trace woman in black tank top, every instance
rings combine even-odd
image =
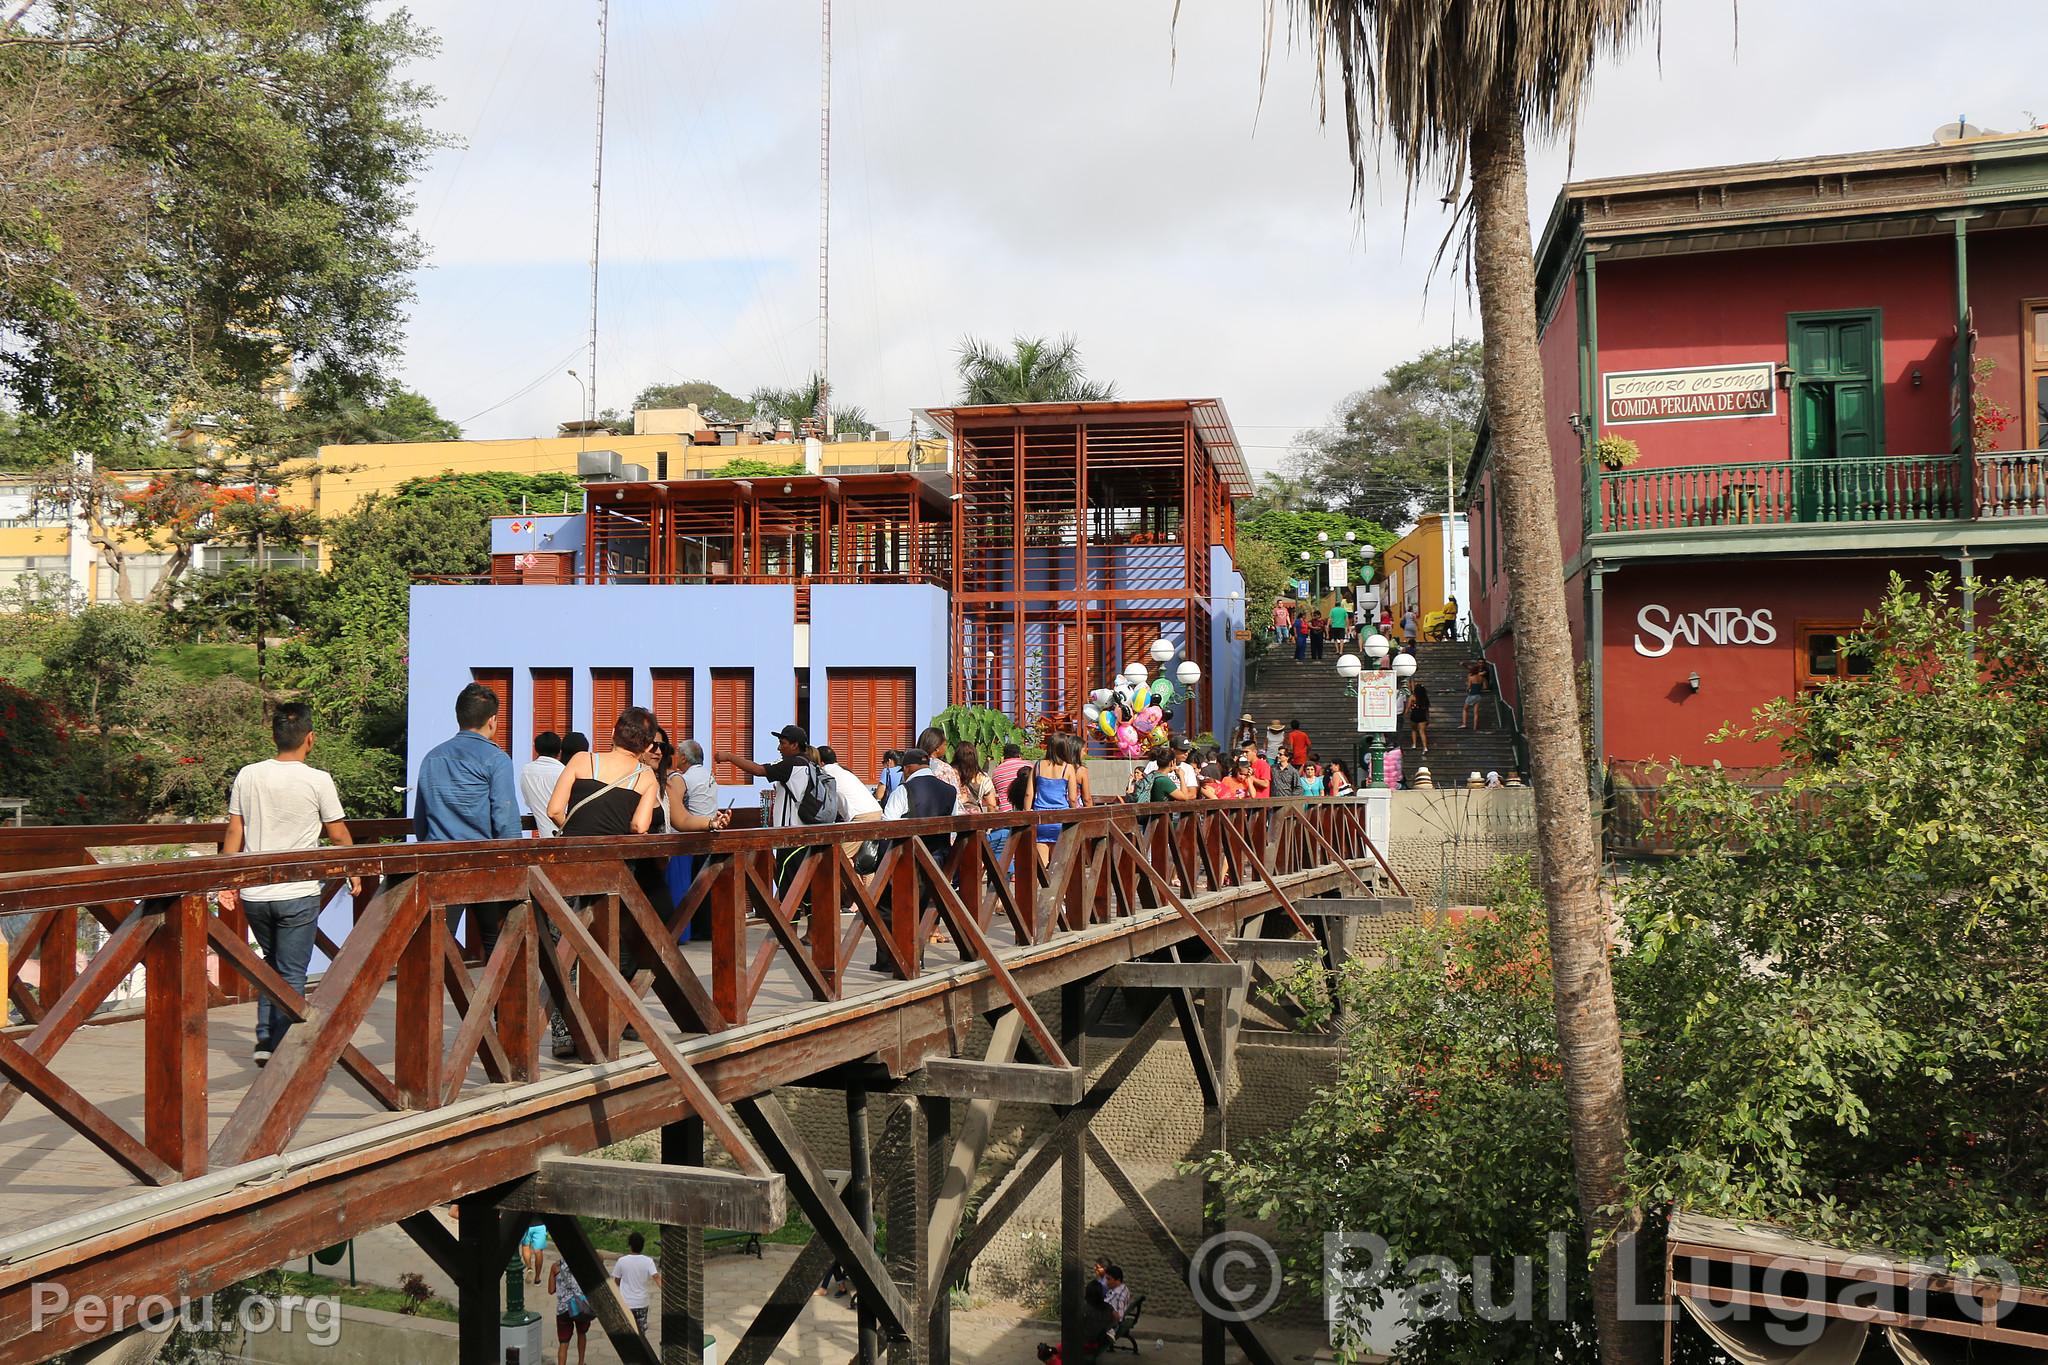
[[[548,812],[563,837],[636,834],[649,832],[661,792],[652,770],[658,728],[651,712],[641,707],[628,707],[614,725],[612,750],[604,754],[585,752],[572,758],[558,779]]]

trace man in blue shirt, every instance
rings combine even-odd
[[[435,747],[422,759],[418,773],[415,808],[415,834],[419,841],[514,839],[522,837],[515,772],[509,754],[495,743],[500,708],[496,694],[482,684],[470,683],[458,695],[455,709],[460,733]]]
[[[421,761],[417,781],[414,816],[416,837],[420,842],[520,838],[522,831],[515,773],[510,755],[496,744],[500,705],[496,694],[474,681],[459,692],[455,709],[460,733],[432,749]],[[474,915],[486,961],[495,947],[510,902],[447,906],[450,920],[465,912]]]

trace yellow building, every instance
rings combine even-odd
[[[703,444],[686,432],[618,434],[595,432],[556,437],[324,446],[317,453],[317,467],[309,480],[286,491],[287,500],[303,503],[324,519],[344,515],[373,494],[388,494],[407,480],[447,473],[514,472],[524,474],[577,474],[579,458],[587,452],[614,452],[622,465],[643,467],[648,478],[713,477],[734,459],[801,465],[807,453],[802,442],[767,442],[741,445]],[[909,440],[839,441],[822,444],[822,468],[826,474],[945,468],[946,446],[941,439],[920,439],[914,452]]]
[[[748,444],[707,444],[705,423],[694,408],[637,411],[634,434],[592,432],[551,437],[322,446],[311,462],[311,472],[281,489],[280,500],[329,518],[346,515],[374,494],[390,494],[407,480],[447,473],[509,472],[576,476],[581,455],[611,451],[623,466],[640,466],[649,478],[711,477],[735,459],[801,466],[807,455],[803,441],[761,441],[743,433],[723,434],[723,438]],[[101,557],[61,508],[34,505],[29,476],[0,476],[0,591],[32,576],[65,577],[88,602],[118,601],[117,586]],[[926,437],[913,445],[907,440],[835,441],[821,444],[821,463],[826,474],[946,468],[946,442]],[[131,537],[126,574],[132,596],[140,601],[158,584],[168,556]],[[201,573],[241,554],[238,548],[218,554],[202,546],[192,567]],[[115,473],[112,478],[140,487],[151,475]],[[316,567],[328,568],[327,550],[321,545]]]
[[[1448,517],[1440,513],[1429,513],[1381,555],[1384,595],[1397,625],[1412,609],[1419,623],[1439,613],[1451,597],[1456,597],[1462,635],[1469,624],[1470,593],[1468,587],[1467,527],[1463,515]]]

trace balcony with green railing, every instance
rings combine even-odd
[[[1990,452],[1973,458],[1952,454],[1802,461],[1784,459],[1602,471],[1588,513],[1589,533],[1628,533],[1717,527],[1893,523],[2048,517],[2048,451]]]

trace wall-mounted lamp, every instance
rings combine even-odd
[[[1778,363],[1774,370],[1778,389],[1787,391],[1790,389],[1794,372],[1790,363]]]
[[[1922,370],[1916,366],[1911,372],[1910,378],[1911,386],[1915,389],[1921,388],[1923,383],[1923,377]]]
[[[1689,689],[1696,694],[1701,689],[1701,679],[1699,673],[1695,671],[1689,674],[1687,681]]]
[[[1567,416],[1568,425],[1575,434],[1584,435],[1586,431],[1586,421],[1583,415],[1577,412],[1573,412]]]

